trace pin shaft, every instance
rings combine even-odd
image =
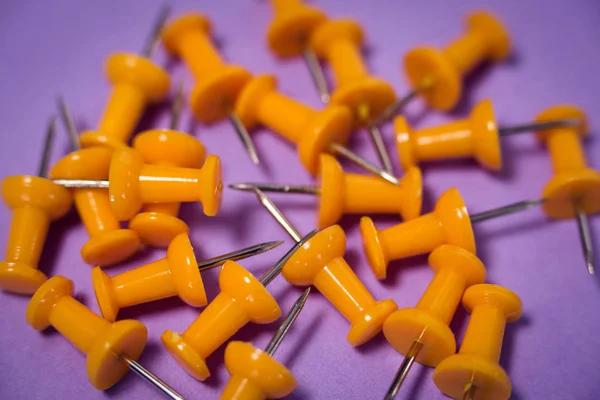
[[[498,134],[503,137],[526,132],[539,131],[560,128],[575,127],[582,124],[582,121],[578,119],[565,119],[559,120],[537,122],[526,124],[518,125],[507,127],[498,127]]]
[[[308,68],[312,79],[316,87],[319,94],[320,99],[323,104],[328,104],[330,101],[330,96],[328,87],[324,72],[322,66],[317,57],[315,53],[311,49],[307,48],[303,52],[303,56]]]
[[[270,198],[269,198],[259,189],[255,187],[251,189],[255,192],[255,193],[259,201],[276,220],[286,231],[293,239],[294,241],[298,242],[301,240],[302,236],[296,229],[287,219]]]
[[[477,388],[475,385],[471,384],[469,384],[463,395],[463,400],[474,400],[475,398]]]
[[[476,223],[515,213],[526,210],[531,208],[536,207],[544,203],[547,200],[542,198],[541,199],[527,200],[511,204],[483,212],[471,215],[470,219],[472,223]]]
[[[38,172],[38,176],[46,178],[48,173],[49,168],[50,156],[52,149],[55,134],[56,122],[56,116],[52,116],[48,122],[44,141],[41,159]]]
[[[203,261],[197,264],[200,271],[206,270],[223,265],[227,260],[234,261],[243,259],[266,252],[282,244],[284,241],[272,241],[259,244],[212,258]]]
[[[78,132],[71,112],[61,95],[57,99],[58,107],[62,122],[67,132],[72,152],[81,149]]]
[[[283,321],[269,343],[268,344],[265,349],[264,352],[271,356],[273,356],[279,345],[289,330],[291,326],[297,318],[300,312],[303,308],[311,291],[311,287],[308,287],[303,293],[297,300],[294,304],[292,308]]]
[[[230,184],[229,188],[237,190],[250,191],[254,191],[255,188],[260,190],[264,192],[271,192],[288,193],[301,194],[320,195],[320,188],[316,186],[302,185],[289,185],[275,184],[253,183],[242,183],[240,184]]]
[[[382,136],[380,129],[375,125],[369,125],[367,128],[379,158],[382,166],[384,170],[390,174],[392,174],[392,166],[391,161],[384,142]]]
[[[146,40],[144,47],[141,53],[141,55],[147,58],[150,58],[157,46],[160,38],[161,33],[170,14],[171,10],[170,6],[165,4],[160,8],[159,13],[156,19],[149,36]]]
[[[574,207],[578,228],[581,244],[585,259],[587,268],[590,275],[595,275],[594,259],[593,244],[591,236],[591,231],[586,213],[580,205],[578,201],[574,201]]]
[[[332,143],[328,146],[333,153],[343,157],[359,166],[365,170],[370,172],[380,177],[393,184],[399,184],[398,179],[391,174],[369,162],[347,148],[336,143]]]
[[[177,130],[179,126],[180,119],[184,101],[184,82],[180,81],[177,86],[177,88],[173,102],[171,110],[171,117],[170,121],[169,126],[171,130]]]
[[[373,125],[380,126],[392,119],[396,115],[400,113],[412,100],[418,96],[418,94],[424,89],[416,88],[407,93],[404,97],[398,99],[391,105],[386,108],[378,117],[373,120]]]
[[[125,355],[120,355],[119,358],[134,372],[145,380],[153,385],[157,388],[168,398],[175,400],[185,400],[185,398],[174,389],[154,374],[137,362]]]
[[[260,162],[255,146],[251,137],[247,130],[237,115],[231,112],[228,116],[235,130],[239,137],[242,141],[247,152],[255,165],[259,165]]]
[[[403,361],[399,368],[389,389],[384,398],[384,400],[390,400],[394,399],[410,370],[423,345],[423,343],[415,339],[412,344]]]

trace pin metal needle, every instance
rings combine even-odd
[[[249,155],[255,165],[259,165],[260,161],[255,147],[251,137],[247,130],[236,114],[230,113],[228,116],[238,135],[242,141]]]
[[[265,183],[242,183],[238,184],[232,184],[228,185],[229,188],[237,190],[248,191],[254,191],[254,189],[258,189],[264,192],[271,192],[288,193],[301,194],[320,195],[321,192],[319,187],[315,186],[307,185],[286,185]]]
[[[170,130],[177,130],[178,128],[184,101],[184,82],[180,81],[177,86],[176,93],[173,102],[171,112],[171,118],[169,126]]]
[[[330,96],[328,87],[323,70],[322,66],[314,52],[310,49],[306,48],[303,52],[303,56],[305,60],[309,70],[310,74],[315,85],[318,91],[320,99],[323,104],[329,104],[330,100]]]
[[[391,174],[369,162],[347,148],[336,143],[332,143],[328,146],[332,152],[354,163],[364,169],[384,179],[393,184],[399,184],[398,179]]]
[[[416,339],[412,344],[396,374],[392,383],[389,389],[384,398],[384,400],[390,400],[394,399],[411,368],[423,345],[423,343]]]
[[[165,4],[160,8],[159,13],[151,31],[150,35],[147,39],[143,49],[141,55],[149,59],[156,48],[159,42],[161,33],[171,12],[171,9],[169,5]]]
[[[303,308],[311,291],[312,287],[308,287],[303,293],[297,300],[294,304],[292,308],[285,318],[280,326],[266,347],[264,352],[271,356],[273,356],[279,345],[289,330],[291,326],[297,318],[300,312]]]
[[[480,213],[474,214],[470,216],[470,220],[472,223],[476,223],[499,217],[503,216],[526,210],[540,205],[547,201],[547,199],[540,198],[542,199],[527,200],[511,204]]]
[[[67,131],[69,140],[70,142],[71,150],[74,151],[81,149],[78,132],[71,112],[61,95],[57,98],[57,102],[62,123]]]
[[[476,385],[472,384],[469,384],[463,395],[463,400],[474,400],[475,398],[477,388]]]
[[[498,134],[501,136],[508,136],[525,132],[539,131],[552,129],[559,128],[564,128],[573,127],[581,125],[582,121],[579,119],[566,119],[562,120],[545,121],[532,123],[513,126],[507,127],[498,127]]]
[[[43,178],[47,177],[49,167],[50,157],[51,152],[55,134],[56,122],[56,116],[52,116],[48,122],[47,126],[46,133],[43,145],[42,155],[40,163],[38,172],[38,176],[43,177]]]
[[[272,201],[269,197],[264,194],[261,190],[253,186],[252,189],[255,193],[259,201],[276,220],[296,242],[300,241],[302,237],[298,231],[295,228]]]
[[[267,242],[248,247],[243,249],[232,252],[216,257],[208,259],[197,264],[200,271],[206,270],[224,264],[227,260],[235,261],[243,259],[266,252],[282,244],[284,241],[270,241],[272,242]]]
[[[185,398],[174,389],[154,374],[137,362],[122,353],[121,355],[117,356],[134,372],[139,376],[153,385],[157,388],[168,398],[175,400],[185,400]]]
[[[382,136],[380,129],[375,125],[372,124],[367,127],[367,129],[370,135],[372,141],[375,147],[382,166],[385,171],[392,174],[392,166],[391,161],[384,142]]]
[[[581,206],[575,200],[574,206],[578,228],[581,244],[585,259],[588,271],[591,276],[595,274],[593,246],[591,236],[591,232],[587,216]]]

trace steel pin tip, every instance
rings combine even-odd
[[[264,250],[270,250],[277,247],[285,242],[283,241],[270,241],[272,242],[268,242],[264,243]]]
[[[595,275],[595,268],[593,262],[589,261],[588,260],[587,265],[588,271],[590,275]]]

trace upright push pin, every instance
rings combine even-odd
[[[260,161],[252,139],[234,111],[234,104],[241,90],[251,78],[250,73],[240,66],[234,65],[226,65],[217,51],[210,38],[212,27],[210,21],[203,14],[193,13],[183,16],[170,23],[162,33],[163,42],[168,52],[183,58],[197,81],[195,87],[190,96],[191,109],[198,120],[205,123],[213,123],[228,116],[243,143],[254,164],[258,165]]]
[[[502,151],[500,139],[504,137],[520,133],[548,130],[564,127],[573,127],[581,125],[581,121],[573,118],[563,118],[511,126],[498,126],[491,100],[483,100],[473,108],[469,117],[465,119],[415,131],[410,126],[404,117],[400,116],[395,119],[394,123],[398,155],[403,169],[407,170],[423,161],[429,161],[445,159],[474,158],[483,166],[493,171],[499,171],[502,167]]]
[[[4,202],[13,212],[4,262],[0,262],[0,289],[21,294],[33,294],[47,279],[46,275],[39,270],[39,262],[46,238],[50,223],[64,216],[70,209],[72,202],[72,198],[69,191],[47,179],[48,164],[55,130],[55,120],[53,116],[48,124],[38,176],[23,175],[6,177],[2,182],[2,197]]]
[[[399,99],[379,116],[374,124],[378,125],[391,118],[400,111],[411,101],[418,96],[422,97],[429,106],[437,110],[447,111],[455,107],[462,95],[462,86],[464,77],[478,65],[487,60],[500,61],[504,60],[510,55],[511,45],[508,33],[499,20],[490,13],[480,11],[469,14],[466,20],[467,30],[464,35],[440,50],[432,47],[419,47],[408,52],[404,59],[404,69],[413,90]]]
[[[482,262],[473,254],[459,247],[448,245],[443,245],[435,249],[429,256],[429,264],[435,274],[433,278],[415,308],[407,308],[401,309],[391,314],[384,324],[383,331],[387,340],[397,351],[405,356],[390,388],[385,396],[385,400],[390,400],[395,397],[415,361],[431,368],[456,352],[456,342],[453,334],[449,326],[465,289],[474,285],[485,282],[486,270]]]
[[[488,284],[479,284],[471,287],[466,290],[462,300],[463,306],[472,314],[460,349],[458,353],[447,358],[438,364],[433,374],[433,381],[442,392],[453,399],[472,400],[480,399],[501,400],[509,399],[512,389],[510,380],[506,373],[499,363],[506,322],[516,322],[522,315],[522,304],[520,298],[513,292],[500,286]]]
[[[278,92],[276,78],[269,75],[262,75],[254,78],[247,84],[241,93],[236,104],[236,113],[246,128],[250,130],[262,124],[268,127],[278,134],[296,145],[300,160],[309,173],[316,175],[318,171],[319,156],[323,153],[332,153],[343,157],[372,173],[378,175],[394,184],[398,184],[398,180],[391,174],[365,160],[344,146],[352,128],[352,117],[348,108],[341,106],[330,106],[323,110],[317,111]]]
[[[316,29],[311,37],[310,44],[317,56],[328,61],[333,71],[338,86],[331,97],[331,104],[347,106],[353,113],[354,125],[359,126],[366,126],[375,147],[384,170],[392,174],[392,165],[384,142],[379,129],[373,122],[378,116],[394,103],[396,96],[392,86],[381,79],[369,75],[360,51],[362,45],[364,41],[364,32],[358,23],[349,19],[342,19],[323,23]]]
[[[206,158],[204,145],[198,140],[192,136],[176,130],[181,108],[183,104],[183,85],[179,85],[173,105],[170,129],[150,130],[139,134],[134,138],[133,146],[142,156],[147,164],[199,169],[202,167]],[[189,232],[189,226],[177,216],[179,212],[180,203],[174,203],[152,203],[144,204],[143,211],[131,219],[129,227],[139,234],[145,244],[157,247],[167,247],[177,235]]]
[[[126,53],[114,53],[108,59],[105,66],[107,76],[113,87],[112,92],[97,130],[93,132],[83,132],[80,141],[82,147],[103,146],[114,148],[127,145],[147,105],[160,102],[167,96],[170,83],[169,76],[166,71],[154,63],[150,59],[157,45],[162,30],[170,11],[170,7],[164,6],[159,10],[159,15],[141,55]]]
[[[336,223],[343,214],[375,214],[398,213],[406,220],[413,219],[420,215],[422,200],[422,180],[419,168],[413,168],[407,172],[397,186],[376,177],[345,173],[336,159],[324,153],[320,158],[319,186],[248,183],[228,185],[231,188],[241,190],[253,190],[257,188],[264,192],[297,193],[315,195],[319,197],[318,228],[325,228]]]
[[[376,301],[343,257],[346,247],[346,240],[345,233],[339,225],[333,225],[321,231],[299,248],[284,264],[282,273],[289,283],[299,286],[315,286],[351,324],[346,340],[353,346],[364,344],[380,332],[387,317],[397,309],[396,303],[391,299]],[[299,242],[301,236],[276,206],[260,189],[254,188],[255,193],[261,203],[285,229],[295,241]]]
[[[140,236],[134,230],[121,228],[120,224],[113,214],[107,191],[103,189],[93,188],[76,188],[72,190],[76,208],[90,238],[81,248],[81,256],[87,264],[95,266],[109,266],[123,261],[134,255],[141,247]],[[58,102],[59,110],[68,133],[73,151],[58,161],[51,169],[49,175],[51,179],[62,178],[76,180],[82,179],[101,180],[108,178],[110,165],[114,150],[109,147],[100,147],[96,146],[82,149],[79,142],[79,135],[73,122],[72,114],[63,99],[59,97]]]
[[[548,200],[542,205],[542,209],[548,217],[557,219],[576,218],[578,225],[581,242],[587,268],[590,274],[595,274],[593,244],[587,216],[600,212],[600,173],[588,167],[580,139],[588,134],[587,119],[584,113],[577,107],[565,105],[549,108],[537,116],[537,124],[557,119],[571,119],[580,121],[579,125],[569,127],[565,126],[538,132],[538,139],[548,147],[551,158],[555,175],[544,187],[542,197]]]
[[[278,57],[285,58],[295,57],[299,55],[303,56],[322,102],[327,105],[331,99],[323,70],[316,55],[309,45],[309,39],[313,31],[320,25],[326,21],[326,17],[323,12],[315,7],[303,4],[301,0],[271,0],[275,15],[267,30],[267,40],[270,48]]]
[[[210,372],[205,362],[206,358],[249,322],[260,324],[271,323],[279,318],[281,311],[276,300],[265,288],[280,272],[285,263],[301,245],[305,243],[317,232],[313,231],[304,238],[258,280],[240,265],[232,261],[225,262],[219,274],[219,284],[221,291],[188,328],[181,334],[167,330],[161,336],[162,343],[170,354],[185,371],[196,379],[203,381],[210,376]]]
[[[188,236],[185,232],[175,237],[168,248],[166,257],[147,264],[110,277],[99,267],[92,268],[92,281],[96,298],[103,317],[110,322],[114,322],[120,309],[126,307],[176,296],[186,303],[194,307],[204,307],[207,303],[207,299],[202,278],[200,272],[212,268],[222,265],[227,260],[235,261],[259,254],[278,246],[281,242],[268,242],[246,248],[223,255],[198,263]]]
[[[97,315],[72,297],[74,288],[73,282],[62,276],[55,276],[44,283],[35,293],[30,301],[26,311],[27,322],[36,330],[41,331],[51,326],[61,333],[86,356],[86,370],[89,381],[97,390],[105,390],[117,384],[127,373],[130,369],[153,385],[169,398],[175,400],[180,400],[184,398],[167,384],[136,361],[143,352],[147,338],[147,328],[136,320],[124,320],[112,324]]]
[[[268,344],[264,351],[257,348],[248,343],[234,341],[229,343],[225,351],[225,364],[231,376],[221,395],[220,400],[265,399],[278,399],[289,395],[295,388],[297,384],[292,374],[288,369],[273,358],[275,352],[303,308],[311,289],[310,286],[297,300]]]

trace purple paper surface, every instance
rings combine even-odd
[[[419,44],[442,45],[461,34],[466,13],[477,8],[488,8],[502,19],[512,35],[515,56],[508,62],[479,69],[467,82],[464,101],[452,115],[432,111],[418,100],[407,109],[408,120],[417,128],[465,117],[475,102],[491,97],[500,124],[529,122],[539,111],[556,104],[575,103],[589,114],[592,134],[596,132],[600,101],[599,65],[600,7],[597,1],[437,1],[404,2],[330,1],[313,1],[331,17],[349,16],[361,22],[367,37],[367,63],[372,73],[389,81],[400,95],[408,89],[400,66],[402,55]],[[521,320],[507,327],[501,363],[512,379],[514,399],[592,399],[598,397],[600,345],[600,282],[586,271],[574,220],[550,221],[538,209],[476,225],[478,255],[488,267],[488,282],[508,287],[521,296],[525,310]],[[36,173],[47,119],[56,112],[55,97],[61,93],[73,111],[79,130],[95,128],[110,90],[103,74],[103,61],[112,51],[141,51],[161,2],[136,0],[91,2],[26,0],[0,3],[0,85],[3,100],[0,109],[3,133],[0,160],[2,176]],[[289,399],[382,399],[402,359],[381,334],[360,348],[352,348],[345,339],[349,324],[318,292],[310,296],[304,310],[274,356],[293,372],[299,385]],[[107,392],[96,391],[86,379],[84,356],[56,331],[36,332],[24,321],[28,297],[0,293],[0,398],[31,399],[68,398],[158,399],[160,395],[132,373]],[[437,197],[449,187],[458,186],[472,213],[538,196],[552,173],[547,151],[528,133],[502,140],[505,165],[501,174],[491,174],[470,161],[424,165],[425,211],[430,211]],[[187,11],[200,11],[210,16],[224,59],[247,67],[252,73],[275,73],[282,92],[315,107],[321,107],[303,60],[278,61],[266,47],[265,32],[273,13],[267,1],[178,1],[174,3],[174,16]],[[222,211],[216,218],[204,217],[199,204],[183,205],[182,216],[188,223],[199,260],[263,241],[283,240],[287,242],[272,252],[241,262],[258,277],[292,246],[292,241],[250,194],[225,189]],[[186,107],[181,128],[199,138],[223,162],[225,183],[255,181],[307,184],[312,181],[301,165],[293,147],[263,128],[252,135],[264,164],[263,169],[254,167],[228,122],[207,126],[196,123]],[[140,362],[189,398],[216,399],[229,378],[223,363],[224,346],[207,360],[213,376],[202,384],[187,375],[164,350],[159,337],[166,328],[182,332],[200,312],[173,298],[122,310],[119,317],[138,319],[149,328],[149,341]],[[356,215],[340,221],[347,234],[347,260],[376,299],[392,298],[401,307],[414,307],[433,275],[424,257],[392,264],[386,281],[375,280],[363,254]],[[89,268],[80,258],[80,248],[89,238],[74,211],[51,228],[39,266],[48,275],[64,274],[75,282],[77,298],[97,313]],[[307,232],[315,226],[315,199],[308,196],[271,195],[300,232]],[[432,369],[415,365],[397,398],[412,399],[444,398],[431,380]],[[279,323],[246,326],[233,338],[264,347]],[[285,312],[302,292],[279,277],[269,287]],[[188,93],[194,85],[190,73],[182,63],[167,60],[161,48],[153,59],[167,66],[175,82],[184,78]],[[169,104],[148,110],[139,131],[168,124]],[[164,250],[148,250],[130,261],[107,270],[110,276],[164,256]],[[350,146],[370,160],[377,160],[365,132],[355,132]],[[594,135],[584,143],[590,166],[600,168],[600,144]],[[5,250],[11,215],[7,207],[0,207],[0,252]],[[469,317],[460,306],[451,325],[460,344]],[[218,293],[218,269],[202,273],[210,300]],[[66,133],[59,124],[53,162],[69,151]],[[382,129],[396,168],[399,172],[391,123]],[[600,218],[590,217],[596,247],[600,248]],[[396,216],[375,219],[381,227],[399,222]]]

